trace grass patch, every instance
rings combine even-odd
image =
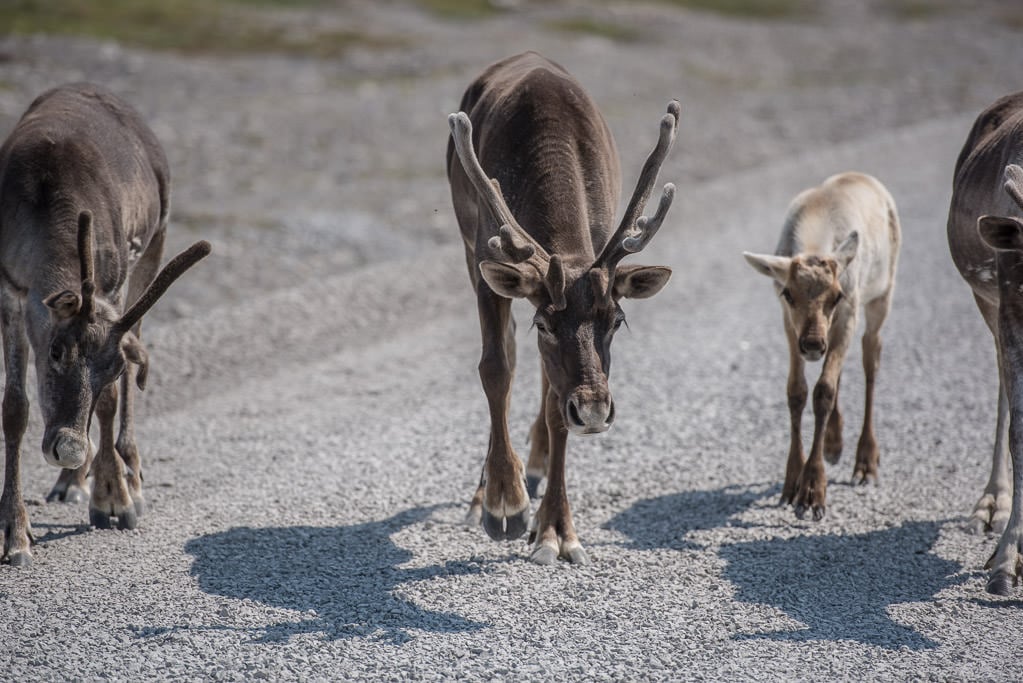
[[[732,17],[742,18],[772,20],[789,19],[804,16],[812,12],[812,3],[807,0],[659,0],[667,4],[671,4],[693,10],[704,11]]]
[[[499,14],[504,11],[489,0],[414,0],[415,4],[421,8],[441,18],[463,20],[471,20],[488,18]]]
[[[950,10],[949,5],[942,0],[889,0],[884,6],[895,18],[902,20],[924,20],[945,13]]]
[[[401,44],[397,39],[367,36],[355,31],[311,29],[300,31],[274,23],[266,9],[294,9],[322,5],[322,0],[4,0],[0,5],[0,25],[13,34],[46,34],[83,36],[116,41],[130,46],[192,54],[231,55],[235,54],[272,53],[323,58],[337,56],[354,45],[375,45],[383,47]]]
[[[616,24],[580,17],[548,21],[545,26],[550,29],[565,33],[592,35],[618,42],[629,43],[637,42],[641,37],[638,31],[620,24]]]

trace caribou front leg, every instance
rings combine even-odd
[[[797,483],[805,461],[803,450],[801,432],[801,420],[807,397],[807,384],[805,378],[805,362],[800,354],[796,335],[787,322],[785,328],[790,350],[790,366],[787,387],[787,396],[790,415],[790,447],[786,467],[786,472],[781,501],[783,505],[795,502]]]
[[[117,407],[117,393],[116,382],[112,382],[101,390],[96,406],[95,413],[100,429],[100,439],[98,451],[93,464],[94,485],[90,508],[90,523],[97,528],[104,529],[111,527],[111,518],[116,517],[118,529],[134,529],[138,522],[134,502],[127,486],[124,462],[115,450],[113,425]]]
[[[474,514],[478,504],[482,525],[490,537],[496,540],[509,540],[517,538],[526,532],[529,520],[529,501],[523,477],[522,463],[511,446],[507,418],[515,361],[514,323],[511,317],[511,300],[493,293],[486,284],[480,282],[477,293],[483,343],[479,372],[490,410],[491,426],[488,452],[480,485],[474,498],[470,516]]]
[[[814,432],[810,455],[804,466],[796,485],[795,510],[797,517],[802,519],[809,509],[812,513],[814,521],[818,521],[824,517],[826,508],[826,496],[827,480],[823,458],[825,430],[835,403],[837,385],[848,343],[848,334],[839,334],[837,342],[827,352],[824,359],[822,372],[813,392]]]
[[[28,422],[29,402],[25,390],[28,344],[25,332],[20,301],[6,289],[0,292],[0,322],[2,328],[6,381],[2,405],[2,425],[5,441],[6,461],[3,491],[0,495],[0,534],[3,538],[3,553],[0,559],[5,559],[12,565],[28,566],[32,561],[30,546],[32,542],[31,528],[21,489],[20,472],[20,445]]]
[[[548,394],[545,404],[550,447],[547,488],[536,516],[535,525],[529,540],[534,544],[531,559],[540,564],[553,564],[559,556],[581,566],[588,564],[589,560],[576,534],[567,497],[565,478],[565,461],[568,432],[559,407],[561,401],[552,393]]]
[[[142,491],[142,483],[141,460],[136,443],[134,431],[134,389],[136,369],[133,364],[129,363],[122,378],[121,387],[120,426],[116,446],[116,451],[120,456],[126,468],[125,474],[127,486],[134,505],[136,516],[141,517],[145,512],[145,503]]]

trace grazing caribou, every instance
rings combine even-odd
[[[988,482],[968,524],[974,532],[989,531],[1002,534],[996,550],[986,565],[991,572],[986,590],[1005,596],[1018,581],[1023,564],[1023,375],[1023,197],[1023,91],[999,99],[978,116],[959,155],[955,169],[947,229],[948,242],[953,261],[972,291],[983,319],[994,336],[999,376],[999,394],[992,466]],[[1009,451],[1012,457],[1010,481]]]
[[[90,469],[94,479],[90,505],[90,523],[107,528],[115,516],[119,528],[134,528],[143,509],[140,460],[133,429],[132,380],[143,390],[149,363],[140,338],[140,320],[177,277],[210,252],[210,244],[201,240],[171,261],[158,275],[169,209],[169,173],[166,158],[157,140],[135,110],[102,87],[74,83],[45,92],[32,103],[0,149],[0,317],[5,363],[2,420],[6,451],[6,467],[0,507],[0,531],[4,536],[3,557],[14,566],[31,564],[31,528],[20,489],[20,444],[27,425],[29,403],[25,385],[29,345],[34,353],[40,406],[44,421],[43,454],[48,463],[64,468],[48,500],[81,500],[87,496],[85,486],[92,456],[89,428],[93,411],[99,419],[100,442]],[[113,439],[118,377],[122,379],[120,429],[116,444]]]
[[[790,360],[787,390],[791,424],[791,439],[781,503],[792,503],[800,520],[809,510],[817,521],[825,515],[827,481],[823,460],[837,464],[842,451],[842,419],[838,399],[842,364],[856,329],[860,307],[867,322],[862,340],[863,364],[866,379],[864,421],[857,448],[853,479],[863,484],[876,480],[879,457],[872,417],[874,385],[881,354],[880,329],[890,310],[901,238],[894,199],[878,180],[862,173],[848,172],[829,177],[820,185],[798,194],[789,206],[775,255],[744,253],[746,260],[759,272],[772,278],[781,302]],[[813,392],[814,433],[809,457],[805,462],[801,434],[801,418],[808,396],[804,362],[823,359],[823,368]]]
[[[552,564],[559,556],[579,565],[588,561],[574,529],[565,488],[565,453],[568,433],[594,434],[606,431],[614,420],[615,408],[608,385],[611,339],[625,319],[619,300],[654,296],[666,283],[672,271],[664,266],[618,265],[623,256],[642,250],[660,227],[672,200],[675,187],[666,184],[656,214],[650,218],[640,216],[675,136],[680,110],[673,100],[661,122],[659,142],[647,160],[634,193],[615,232],[611,229],[621,188],[618,154],[607,124],[580,84],[560,66],[531,51],[493,64],[472,83],[463,96],[460,113],[449,115],[451,133],[446,160],[455,212],[464,242],[470,278],[476,293],[482,336],[482,356],[478,368],[490,410],[491,427],[487,458],[470,513],[494,539],[516,539],[528,529],[530,500],[545,475],[548,483],[531,532],[534,562]],[[531,447],[524,484],[522,463],[511,446],[507,418],[516,354],[511,299],[526,298],[535,308],[542,383],[539,413],[531,429]]]

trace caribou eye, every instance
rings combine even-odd
[[[541,333],[545,333],[549,331],[543,319],[536,315],[533,320],[533,326]]]
[[[794,300],[789,290],[786,288],[781,291],[781,295],[789,305],[794,304]]]
[[[58,344],[55,343],[51,345],[49,354],[50,360],[56,363],[62,362],[63,354],[63,348]]]
[[[613,330],[616,331],[621,327],[623,323],[627,323],[624,314],[619,314],[615,319],[613,325]]]
[[[843,300],[844,296],[844,294],[840,291],[839,291],[836,296],[834,300],[832,305],[834,306],[836,305]]]

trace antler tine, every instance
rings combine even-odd
[[[81,287],[81,303],[79,313],[88,318],[92,316],[94,308],[95,283],[94,278],[94,262],[92,232],[92,215],[89,210],[80,212],[78,219],[77,245],[80,263]]]
[[[122,335],[129,331],[145,314],[167,290],[174,281],[195,264],[211,252],[211,246],[209,242],[202,240],[195,243],[185,251],[179,254],[162,269],[154,280],[130,308],[115,324],[116,333]]]
[[[598,258],[596,263],[613,267],[625,254],[637,251],[645,246],[652,234],[638,242],[628,234],[636,227],[657,230],[673,196],[674,188],[669,190],[667,185],[653,223],[648,219],[643,221],[643,226],[639,226],[640,215],[654,187],[660,169],[675,139],[681,112],[681,106],[677,100],[672,100],[667,107],[667,113],[661,118],[659,139],[654,149],[646,160],[633,194],[627,206],[620,224]],[[625,239],[629,239],[632,246],[640,244],[639,248],[634,250],[624,246]],[[656,220],[656,216],[660,216],[661,220]]]
[[[1020,208],[1023,208],[1023,168],[1015,164],[1010,164],[1005,168],[1004,175],[1005,181],[1004,188]]]
[[[493,237],[489,242],[492,248],[503,249],[514,262],[522,262],[534,256],[545,262],[549,260],[549,256],[540,244],[519,225],[506,203],[497,180],[488,178],[479,161],[472,142],[472,124],[465,111],[449,114],[448,120],[456,152],[464,170],[475,188],[487,204],[497,221],[502,226],[496,244]],[[511,233],[526,243],[525,246],[518,245],[511,238]],[[509,234],[507,238],[504,234],[506,227]],[[526,250],[533,250],[523,257]]]
[[[512,263],[521,263],[526,261],[533,257],[536,252],[535,248],[531,245],[523,245],[518,243],[514,240],[513,231],[509,225],[505,224],[499,230],[499,235],[490,238],[488,245],[495,251],[499,251],[506,255],[508,260]]]
[[[667,182],[664,187],[656,212],[652,218],[641,216],[637,221],[638,234],[627,237],[622,241],[622,247],[626,253],[636,253],[643,250],[659,229],[672,203],[675,192],[675,185]]]

